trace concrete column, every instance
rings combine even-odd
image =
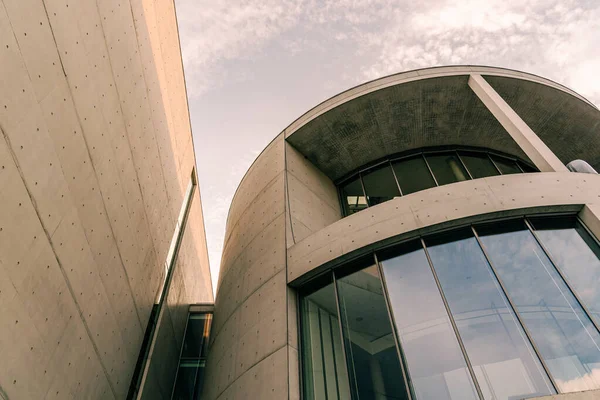
[[[579,213],[579,216],[583,222],[596,238],[600,238],[600,204],[596,203],[594,204],[586,204],[583,208]]]
[[[568,171],[566,167],[520,117],[501,97],[480,74],[471,74],[468,81],[469,86],[478,97],[495,117],[541,172],[564,172]]]

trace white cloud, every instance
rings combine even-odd
[[[300,6],[303,0],[271,0],[251,1],[215,0],[200,3],[194,0],[177,0],[177,9],[184,62],[190,97],[198,96],[213,85],[214,80],[229,78],[224,70],[220,68],[222,62],[242,57],[248,57],[267,41],[294,25],[302,10]]]
[[[540,74],[570,86],[600,105],[600,90],[596,72],[600,66],[600,57],[597,53],[596,43],[600,43],[600,2],[578,2],[574,0],[535,0],[516,2],[496,0],[484,1],[443,2],[435,7],[427,6],[408,15],[398,8],[380,33],[370,34],[362,40],[378,55],[375,62],[362,68],[365,79],[372,79],[400,71],[437,65],[452,64],[486,64],[518,69]]]

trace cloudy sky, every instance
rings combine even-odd
[[[479,64],[506,67],[538,74],[569,86],[600,106],[600,0],[450,0],[323,0],[210,0],[176,0],[178,18],[208,242],[212,274],[215,288],[219,269],[226,216],[234,192],[244,173],[261,150],[293,120],[320,102],[352,86],[386,75],[417,68],[453,64]]]

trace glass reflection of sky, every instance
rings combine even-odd
[[[382,262],[392,308],[398,331],[399,337],[406,359],[410,376],[417,399],[477,399],[476,393],[464,359],[427,261],[424,251],[419,249]]]
[[[488,227],[478,229],[483,243],[512,300],[523,319],[549,369],[561,391],[586,390],[600,388],[600,336],[544,253],[523,223],[519,221],[519,225],[503,231]]]
[[[479,384],[486,399],[506,399],[531,397],[555,393],[501,290],[472,232],[468,231],[456,232],[427,242],[427,248],[471,363],[474,369]]]
[[[585,305],[598,325],[600,325],[600,250],[597,244],[584,228],[571,219],[565,220],[546,219],[542,221],[532,221],[538,236],[563,274],[570,285]]]

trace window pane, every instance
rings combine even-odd
[[[436,185],[423,158],[421,155],[414,157],[397,161],[392,164],[403,194],[404,195],[433,187],[437,186]]]
[[[382,262],[384,273],[396,326],[414,391],[417,399],[446,400],[478,399],[473,383],[438,289],[423,250],[418,243],[411,247],[402,249],[402,254]]]
[[[556,218],[532,219],[532,224],[536,230],[538,236],[574,291],[575,291],[595,320],[600,325],[600,249],[597,243],[587,232],[575,218],[567,217]]]
[[[466,153],[460,152],[460,156],[465,164],[471,175],[473,179],[486,177],[489,176],[495,176],[500,174],[494,165],[489,158],[487,154],[483,153]]]
[[[462,181],[469,179],[467,173],[459,160],[454,153],[427,155],[426,156],[427,161],[439,185],[447,184]]]
[[[202,354],[206,354],[206,348],[208,345],[208,336],[210,332],[210,327],[212,319],[212,314],[191,314],[189,317],[184,340],[181,357],[184,358],[197,358],[202,356]]]
[[[366,199],[364,195],[362,186],[359,178],[357,177],[342,187],[343,206],[344,206],[345,215],[349,215],[359,211],[367,207]]]
[[[183,362],[179,367],[177,374],[177,378],[173,394],[173,400],[191,400],[195,399],[194,395],[196,383],[196,376],[199,368],[197,360],[192,362]]]
[[[502,174],[509,174],[522,173],[521,169],[520,169],[515,161],[510,159],[493,155],[489,155],[500,170]]]
[[[371,266],[338,280],[338,290],[349,368],[355,384],[355,389],[359,399],[408,399],[394,338],[378,272],[376,266]]]
[[[534,172],[538,172],[538,170],[528,164],[527,164],[523,162],[518,162],[519,166],[521,167],[524,172],[529,173]]]
[[[371,206],[390,200],[401,195],[400,194],[390,166],[386,164],[386,165],[370,171],[362,175],[365,190],[370,207]]]
[[[489,266],[481,249],[470,229],[439,236],[426,241],[428,251],[444,293],[485,399],[493,399],[504,400],[546,395],[554,393],[552,386]]]
[[[478,227],[477,230],[494,266],[508,293],[525,323],[539,351],[561,391],[568,392],[600,388],[600,336],[563,281],[522,220],[512,222]]]
[[[350,398],[349,391],[348,377],[345,366],[342,347],[342,342],[337,313],[335,294],[332,283],[323,288],[303,298],[301,312],[304,389],[305,399],[312,399],[345,400]]]

